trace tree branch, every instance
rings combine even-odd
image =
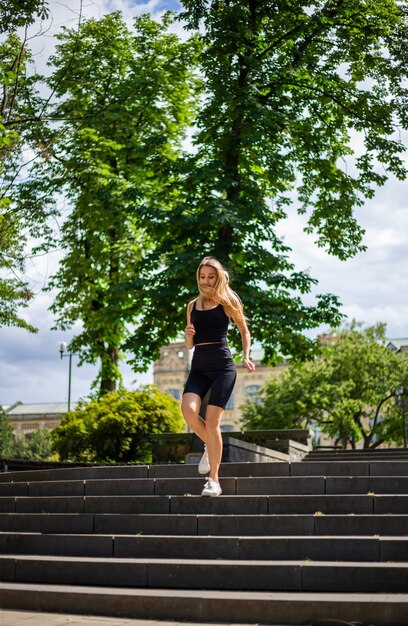
[[[26,25],[24,37],[19,54],[18,53],[17,57],[16,78],[10,104],[9,109],[8,119],[10,119],[17,93],[19,78],[20,68],[23,55],[27,38],[27,27]]]

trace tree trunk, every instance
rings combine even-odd
[[[340,428],[340,435],[343,449],[347,449],[348,439],[348,437],[346,429],[341,425]]]
[[[108,392],[115,391],[117,382],[118,375],[116,374],[118,365],[119,355],[119,346],[110,344],[106,349],[104,345],[104,355],[102,358],[101,372],[100,395],[101,396]],[[109,290],[119,283],[119,273],[120,267],[119,254],[115,247],[117,234],[115,228],[113,227],[108,230],[108,235],[110,243],[109,281]]]
[[[237,113],[231,125],[231,141],[225,156],[225,172],[231,182],[226,191],[227,200],[233,204],[237,202],[241,187],[241,180],[239,172],[239,164],[241,145],[241,135],[244,118],[242,111],[237,106]],[[233,247],[233,227],[230,223],[219,228],[217,241],[215,249],[215,253],[222,263],[227,263],[228,259]],[[249,82],[250,70],[247,60],[253,53],[253,48],[249,43],[244,55],[237,49],[240,67],[238,76],[236,92],[241,96],[242,92],[247,88]],[[249,0],[249,29],[254,32],[256,28],[256,0]]]
[[[113,376],[109,374],[112,370],[112,366],[104,368],[102,365],[101,373],[100,396],[101,396],[108,392],[115,391],[116,389],[116,380]],[[109,346],[106,352],[106,355],[110,362],[110,364],[117,368],[118,362],[119,351],[117,347]],[[106,377],[104,374],[104,369],[106,369]]]

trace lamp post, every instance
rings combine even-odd
[[[63,354],[66,352],[67,348],[67,344],[64,342],[60,342],[58,346],[58,350],[60,354],[61,359],[65,357],[69,357],[69,371],[68,394],[68,411],[70,411],[71,397],[71,385],[72,363],[72,358],[73,354],[70,352],[66,353],[68,354]]]
[[[397,405],[401,407],[402,411],[403,434],[404,448],[407,448],[407,443],[406,422],[406,416],[405,412],[406,406],[406,397],[408,393],[408,388],[405,388],[402,384],[396,388],[394,393],[395,395]]]

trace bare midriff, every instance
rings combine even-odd
[[[224,342],[220,342],[220,341],[218,342],[208,342],[195,344],[195,346],[210,345],[218,344],[222,344]]]

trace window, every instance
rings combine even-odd
[[[178,357],[181,359],[185,358],[184,357],[184,352],[183,350],[179,350],[178,353]]]
[[[177,400],[181,399],[180,398],[180,390],[178,389],[168,389],[167,392],[171,395]]]
[[[234,407],[234,394],[232,393],[225,408],[227,410],[232,410]]]
[[[251,385],[246,387],[246,397],[248,401],[253,400],[256,404],[260,404],[262,401],[260,395],[261,390],[261,386],[257,385]]]

